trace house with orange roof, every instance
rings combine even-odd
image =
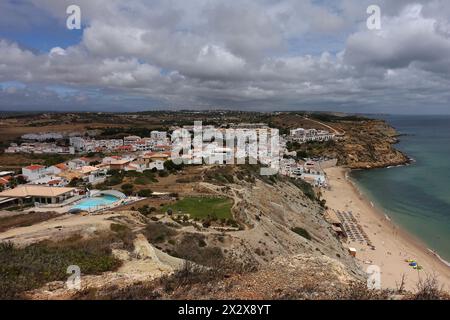
[[[54,165],[47,168],[47,172],[50,174],[52,174],[56,175],[61,173],[62,172],[69,170],[69,168],[67,164],[63,163],[59,163],[59,164]]]
[[[171,153],[169,152],[148,152],[143,155],[140,159],[140,163],[144,164],[146,169],[150,170],[153,169],[160,170],[164,170],[164,162],[170,159]]]
[[[0,204],[21,204],[30,203],[53,204],[60,203],[74,196],[76,191],[76,188],[54,187],[45,186],[39,185],[21,185],[13,189],[7,190],[0,192]]]
[[[130,162],[124,169],[126,171],[134,171],[143,172],[145,169],[146,168],[145,165],[137,161],[132,161],[134,162]]]
[[[114,160],[110,162],[110,169],[113,170],[123,170],[135,159],[129,158],[127,159]]]
[[[157,160],[161,160],[164,161],[169,160],[171,156],[171,152],[165,151],[163,152],[150,152],[146,153],[143,155],[143,159]]]
[[[46,167],[41,165],[29,165],[29,166],[22,168],[22,175],[25,176],[28,181],[33,181],[41,178],[45,176],[46,174]]]

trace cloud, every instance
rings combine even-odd
[[[412,64],[422,68],[433,69],[437,69],[432,65],[444,63],[449,66],[450,46],[450,38],[446,33],[449,29],[438,20],[431,18],[425,18],[422,13],[423,8],[422,5],[408,5],[397,17],[384,19],[382,23],[383,26],[381,30],[376,32],[367,31],[363,31],[353,34],[348,38],[345,56],[346,62],[362,66],[374,66],[389,69],[407,68]]]
[[[25,48],[16,41],[14,34],[7,40],[0,40],[0,82],[17,81],[26,84],[26,88],[9,94],[15,94],[19,102],[6,97],[5,89],[1,92],[0,107],[6,109],[11,103],[34,104],[43,104],[46,98],[50,104],[84,108],[90,106],[115,106],[121,101],[124,109],[142,108],[147,105],[182,107],[216,107],[279,109],[309,108],[365,110],[381,106],[394,110],[400,106],[419,105],[427,101],[443,106],[449,103],[448,89],[450,70],[450,4],[440,0],[423,1],[351,0],[328,1],[296,0],[274,1],[246,0],[242,2],[194,0],[190,1],[134,1],[104,0],[94,1],[80,0],[84,27],[80,43],[70,46],[55,46],[48,52],[37,52]],[[65,8],[71,1],[30,0],[23,6],[16,6],[9,0],[2,3],[6,11],[0,13],[0,22],[5,14],[27,16],[33,8],[38,8],[41,18],[29,21],[31,26],[57,21],[62,29],[65,24]],[[382,31],[370,31],[365,28],[366,9],[373,1],[381,6],[383,16]],[[55,91],[44,89],[56,85],[74,89],[78,94],[60,96]],[[21,20],[21,28],[27,28]]]

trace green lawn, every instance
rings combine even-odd
[[[231,199],[225,198],[214,198],[192,197],[187,197],[173,204],[170,204],[163,207],[163,211],[165,212],[169,209],[172,209],[173,213],[176,214],[180,211],[184,214],[190,214],[191,218],[200,218],[200,219],[208,217],[208,215],[213,216],[219,219],[232,219],[231,208],[233,203]]]

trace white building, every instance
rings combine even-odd
[[[28,181],[34,181],[44,177],[47,174],[46,167],[45,167],[41,165],[31,165],[26,167],[22,168],[22,175],[26,177]]]
[[[64,138],[63,134],[55,132],[49,132],[47,133],[39,133],[23,134],[21,138],[25,140],[45,141],[48,140],[60,140]]]
[[[105,168],[101,168],[90,166],[83,166],[80,170],[80,172],[83,176],[83,180],[87,182],[92,184],[96,184],[104,182],[107,176],[107,169]]]
[[[27,184],[34,185],[41,185],[53,187],[64,187],[68,185],[69,181],[68,180],[62,177],[50,175],[48,175],[33,181]]]
[[[70,170],[75,170],[80,169],[84,166],[87,166],[89,163],[89,159],[85,158],[80,158],[76,159],[73,159],[68,162],[67,165]]]
[[[213,144],[207,145],[203,152],[203,158],[206,164],[224,164],[232,160],[234,155],[233,149],[224,147],[217,146]]]
[[[154,144],[151,140],[151,139],[144,138],[139,140],[125,142],[125,139],[124,141],[124,145],[129,145],[132,147],[132,151],[151,151],[154,145]]]
[[[19,153],[40,154],[74,154],[76,150],[72,147],[59,146],[54,143],[47,143],[37,142],[35,143],[24,143],[20,145],[13,143],[5,150],[5,153]]]
[[[131,145],[136,142],[141,140],[141,137],[137,136],[126,136],[128,137],[124,137],[123,141],[124,145]]]
[[[94,152],[100,150],[104,150],[111,151],[116,149],[116,148],[124,145],[124,141],[121,139],[109,139],[101,140],[85,139],[81,137],[72,137],[69,139],[70,145],[74,148],[76,152]]]
[[[312,141],[327,141],[335,139],[335,135],[327,131],[323,130],[311,129],[298,128],[290,131],[290,135],[293,140],[299,142],[303,142],[301,143]]]
[[[328,185],[326,176],[322,174],[315,174],[305,173],[301,175],[301,179],[302,179],[316,187],[327,187]]]
[[[167,132],[165,131],[152,131],[150,134],[150,138],[153,140],[159,140],[163,141],[167,139]]]
[[[164,161],[160,160],[157,160],[150,162],[147,169],[150,170],[156,169],[156,170],[160,171],[164,170]]]

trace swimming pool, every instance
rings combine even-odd
[[[85,210],[87,211],[99,209],[104,206],[109,205],[118,201],[120,199],[116,197],[111,195],[102,195],[102,196],[90,198],[87,198],[83,200],[76,205],[71,208],[71,210],[76,209]]]

